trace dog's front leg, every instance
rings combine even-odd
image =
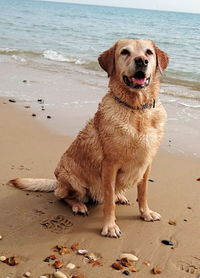
[[[113,165],[113,163],[106,161],[104,161],[102,167],[102,182],[104,193],[104,207],[103,211],[104,215],[104,225],[102,230],[102,234],[103,236],[114,237],[120,237],[121,232],[115,221],[116,220],[115,215],[115,185],[117,172],[118,168],[117,165]]]
[[[151,167],[149,165],[144,175],[142,180],[139,182],[138,187],[138,198],[139,210],[142,218],[146,221],[154,221],[162,219],[160,214],[149,209],[147,199],[147,191],[148,179]]]

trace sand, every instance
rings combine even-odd
[[[21,260],[17,266],[10,266],[0,262],[0,278],[22,278],[25,271],[30,271],[34,278],[44,274],[50,274],[54,272],[53,262],[48,263],[43,260],[51,254],[59,255],[51,250],[56,245],[63,245],[69,247],[75,242],[79,243],[81,249],[86,249],[90,252],[97,253],[101,258],[102,266],[95,266],[83,263],[83,256],[73,253],[60,256],[64,262],[63,273],[83,273],[85,278],[97,278],[126,277],[122,273],[111,268],[111,264],[117,259],[122,252],[129,252],[135,254],[139,259],[135,266],[138,272],[131,273],[130,277],[152,277],[151,269],[155,266],[159,266],[162,270],[161,277],[171,278],[196,277],[200,274],[200,239],[199,234],[200,226],[199,215],[200,205],[199,201],[200,191],[200,182],[195,180],[200,177],[199,165],[200,159],[192,157],[179,155],[162,151],[159,152],[154,162],[151,177],[155,181],[149,183],[149,203],[151,208],[162,214],[162,221],[151,223],[146,223],[139,218],[136,196],[136,188],[131,189],[126,195],[131,202],[131,206],[117,206],[116,214],[118,223],[123,233],[121,239],[111,239],[102,237],[100,233],[102,226],[102,206],[91,206],[88,217],[74,216],[68,206],[64,203],[55,199],[52,193],[25,192],[7,185],[8,180],[17,177],[43,177],[52,178],[55,167],[60,157],[72,140],[71,138],[55,134],[38,123],[26,109],[17,109],[15,103],[10,103],[5,99],[0,99],[0,152],[1,156],[0,163],[0,234],[3,238],[0,242],[0,256],[17,256]],[[171,240],[174,244],[173,249],[160,243],[162,239]],[[79,267],[69,271],[66,266],[70,262]],[[175,221],[177,225],[168,225],[169,220]],[[143,261],[150,261],[150,266],[143,265]],[[46,223],[46,228],[42,224]]]

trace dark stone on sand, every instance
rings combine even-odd
[[[153,179],[149,179],[150,182],[155,182],[155,180]]]
[[[17,101],[13,99],[9,99],[9,102],[14,103]]]
[[[128,276],[129,274],[130,276],[130,272],[127,270],[123,271],[122,273]]]
[[[28,80],[23,80],[23,83],[26,83],[27,81]]]
[[[32,114],[32,117],[35,117],[36,115],[37,114]]]
[[[47,116],[48,119],[51,119],[51,116]]]
[[[165,245],[173,246],[175,244],[171,241],[167,240],[162,240],[161,242]]]
[[[40,103],[44,103],[44,101],[45,100],[41,99],[36,100]]]

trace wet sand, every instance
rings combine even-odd
[[[199,251],[200,243],[199,232],[200,228],[199,215],[200,205],[198,196],[200,195],[200,182],[195,180],[200,177],[199,166],[200,159],[193,157],[167,153],[163,151],[159,152],[154,162],[151,177],[155,181],[149,183],[149,203],[151,208],[162,214],[162,221],[151,223],[146,223],[139,218],[136,197],[136,187],[125,193],[131,203],[131,206],[116,206],[117,222],[123,233],[121,239],[112,239],[101,237],[100,233],[102,226],[102,205],[90,207],[88,217],[74,216],[68,206],[64,203],[55,199],[52,193],[27,192],[18,190],[6,184],[8,180],[17,177],[42,177],[53,178],[54,169],[60,157],[72,140],[72,138],[55,134],[39,124],[27,109],[18,109],[15,103],[11,103],[4,99],[0,99],[0,151],[1,155],[0,164],[0,234],[3,238],[0,242],[0,256],[10,257],[15,256],[19,257],[20,263],[14,267],[0,262],[0,277],[21,278],[26,271],[30,271],[34,278],[44,274],[50,274],[54,273],[53,261],[48,263],[43,261],[47,256],[55,254],[64,261],[64,265],[61,270],[65,273],[83,273],[85,278],[108,277],[126,277],[122,273],[111,268],[111,264],[115,262],[122,252],[129,252],[135,254],[139,259],[134,266],[139,272],[131,273],[130,277],[152,277],[151,269],[155,266],[159,266],[162,270],[161,277],[171,278],[196,277],[200,274],[200,260]],[[51,249],[56,245],[71,246],[74,242],[78,242],[81,249],[85,249],[101,257],[102,266],[95,266],[83,263],[83,256],[77,255],[74,252],[60,256]],[[174,243],[173,249],[160,243],[163,239],[170,240]],[[69,270],[66,266],[69,262],[74,263],[77,267],[73,270]],[[168,225],[169,220],[175,221],[177,225]],[[143,265],[143,261],[150,261],[150,266]]]

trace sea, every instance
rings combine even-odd
[[[6,61],[24,66],[28,68],[35,68],[42,69],[47,71],[51,69],[59,73],[68,72],[68,75],[82,74],[90,86],[90,80],[103,80],[107,77],[98,64],[97,59],[99,54],[113,45],[117,39],[149,39],[154,41],[158,47],[167,52],[170,58],[170,63],[162,78],[161,98],[166,104],[181,108],[179,115],[169,117],[169,121],[181,120],[183,124],[189,121],[200,121],[200,14],[150,10],[102,6],[30,0],[0,0],[0,67]],[[60,102],[77,106],[80,101],[80,107],[85,105],[85,110],[89,110],[88,106],[90,102],[98,104],[100,98],[90,99],[85,95],[75,99],[71,95],[68,100],[60,97]],[[20,96],[20,91],[16,92],[2,89],[0,85],[0,96],[11,96],[31,99],[31,95]],[[97,82],[97,86],[105,93],[105,83]]]

